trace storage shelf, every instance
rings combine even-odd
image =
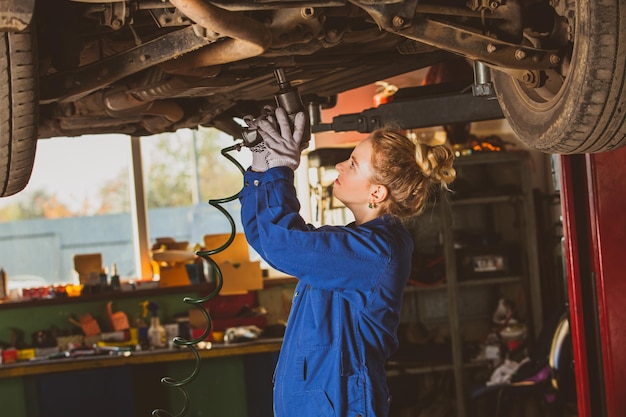
[[[522,278],[521,276],[504,276],[498,277],[476,279],[464,280],[458,283],[458,287],[470,287],[479,286],[498,285],[521,282]],[[444,284],[433,286],[418,286],[410,284],[406,286],[404,291],[407,293],[429,291],[445,291],[448,285]]]
[[[468,340],[483,340],[491,329],[496,298],[511,298],[522,290],[526,296],[519,307],[527,312],[527,325],[531,328],[541,321],[539,273],[536,248],[535,212],[533,208],[533,191],[528,172],[528,153],[514,152],[487,152],[456,158],[454,163],[459,179],[466,175],[467,184],[463,195],[441,193],[436,200],[428,205],[428,214],[415,222],[413,231],[424,253],[434,253],[428,250],[434,247],[444,259],[443,282],[431,285],[407,285],[404,292],[408,294],[405,313],[408,323],[414,317],[431,332],[449,337],[450,358],[439,355],[427,358],[420,356],[419,347],[414,347],[407,355],[388,362],[386,369],[387,376],[398,378],[411,375],[417,380],[421,374],[446,373],[454,376],[454,389],[449,392],[456,400],[456,417],[465,417],[469,415],[467,392],[467,374],[494,366],[494,362],[466,358]],[[519,255],[519,259],[507,259],[506,269],[470,272],[464,258],[481,244],[468,245],[465,252],[458,250],[459,231],[466,231],[470,235],[498,236],[497,243],[490,250],[498,250],[508,256]],[[433,359],[424,362],[417,359]]]
[[[477,197],[467,198],[460,198],[455,200],[451,200],[451,205],[456,206],[477,205],[510,203],[518,201],[518,199],[522,198],[519,193],[515,193],[509,194]]]
[[[451,371],[454,369],[452,363],[447,363],[429,364],[413,362],[398,362],[390,361],[387,364],[386,376],[391,377],[405,375],[411,375],[424,374],[434,372],[442,372]]]
[[[504,276],[502,277],[485,278],[477,279],[473,279],[465,281],[461,281],[458,283],[459,287],[470,287],[492,285],[498,285],[514,283],[518,283],[522,281],[522,276]]]
[[[449,323],[452,354],[450,366],[454,374],[455,392],[461,393],[467,392],[467,382],[463,376],[463,370],[493,366],[492,362],[465,362],[464,357],[466,338],[477,340],[492,322],[494,297],[510,297],[520,291],[529,292],[520,307],[529,312],[529,329],[541,321],[539,273],[536,249],[536,232],[533,205],[533,191],[528,169],[529,160],[526,151],[515,152],[487,152],[456,158],[454,163],[459,179],[467,175],[464,193],[440,198],[441,231],[446,267],[447,284],[445,298],[437,299],[442,293],[430,293],[417,302],[427,303],[426,307],[444,309],[444,314],[431,315],[439,319],[447,319]],[[519,265],[507,265],[507,269],[473,274],[467,273],[463,252],[459,252],[456,242],[458,231],[469,231],[472,235],[498,236],[501,248],[508,250],[511,240],[516,242],[514,253],[520,253]],[[467,398],[459,394],[457,398],[457,417],[468,417]],[[422,367],[413,372],[427,372],[428,367]],[[451,369],[442,365],[435,369]]]
[[[448,288],[446,284],[432,285],[433,286],[425,285],[422,286],[409,284],[405,287],[405,292],[409,293],[413,292],[432,291],[444,291]]]
[[[452,363],[428,363],[428,364],[416,362],[403,362],[389,361],[387,364],[387,368],[386,373],[387,377],[393,377],[403,375],[416,375],[437,372],[446,372],[453,371],[454,367]],[[463,369],[467,369],[482,368],[491,366],[493,362],[487,361],[473,361],[475,362],[464,363],[462,366]]]
[[[97,301],[116,299],[122,299],[176,294],[195,295],[200,293],[204,294],[214,290],[215,285],[211,283],[200,284],[160,288],[140,289],[129,291],[111,291],[94,294],[83,295],[75,297],[40,298],[16,300],[14,301],[10,300],[0,301],[0,310],[14,309],[16,308],[71,304],[86,303]]]
[[[523,151],[504,151],[502,152],[488,152],[474,153],[468,156],[463,156],[455,158],[454,162],[455,166],[471,165],[492,163],[495,164],[518,162],[526,157],[526,153]]]

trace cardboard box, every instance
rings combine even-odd
[[[211,256],[220,269],[223,277],[223,284],[220,294],[226,295],[233,294],[242,294],[252,290],[259,290],[263,288],[263,282],[261,269],[259,261],[251,262],[249,253],[248,244],[243,233],[238,233],[231,244],[224,250]],[[207,250],[214,250],[222,246],[229,238],[230,234],[204,235],[204,245]]]
[[[102,271],[102,257],[101,253],[95,253],[93,254],[80,254],[74,255],[73,262],[74,260],[74,268],[79,276],[79,283],[85,285],[96,285],[100,284],[100,274]]]
[[[160,278],[159,283],[159,287],[164,287],[187,286],[191,284],[187,272],[185,265],[186,264],[179,263],[168,266],[160,266],[159,272]]]
[[[251,261],[233,263],[226,261],[218,265],[221,271],[223,278],[223,285],[220,294],[224,295],[243,294],[250,291],[263,289],[262,271],[261,273],[260,262],[249,262]]]

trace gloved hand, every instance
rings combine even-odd
[[[252,154],[252,160],[251,169],[256,172],[263,172],[269,169],[267,158],[269,154],[269,151],[263,140],[255,146],[250,147]],[[255,119],[252,115],[243,116],[243,119],[248,127],[248,130],[256,130],[258,135],[262,134],[258,130],[258,122],[263,119],[267,120],[274,126],[276,126],[276,122],[273,115],[274,109],[270,106],[266,106],[264,109],[264,114]]]
[[[300,112],[295,115],[293,132],[292,130],[289,117],[284,109],[279,107],[275,111],[275,118],[278,128],[272,119],[264,118],[256,120],[256,126],[262,137],[268,151],[268,153],[265,157],[268,168],[280,166],[286,166],[294,170],[299,166],[301,151],[307,147],[310,136],[308,119],[304,112]]]

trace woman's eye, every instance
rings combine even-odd
[[[350,168],[352,168],[356,165],[354,165],[354,161],[350,160]]]

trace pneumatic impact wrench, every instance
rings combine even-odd
[[[302,100],[297,88],[292,86],[291,83],[287,79],[283,69],[279,68],[274,70],[274,75],[279,89],[275,96],[276,106],[285,109],[292,123],[292,129],[294,118],[297,113],[305,110]],[[263,139],[256,129],[250,128],[243,128],[242,131],[243,145],[247,147],[252,147],[260,143]]]

